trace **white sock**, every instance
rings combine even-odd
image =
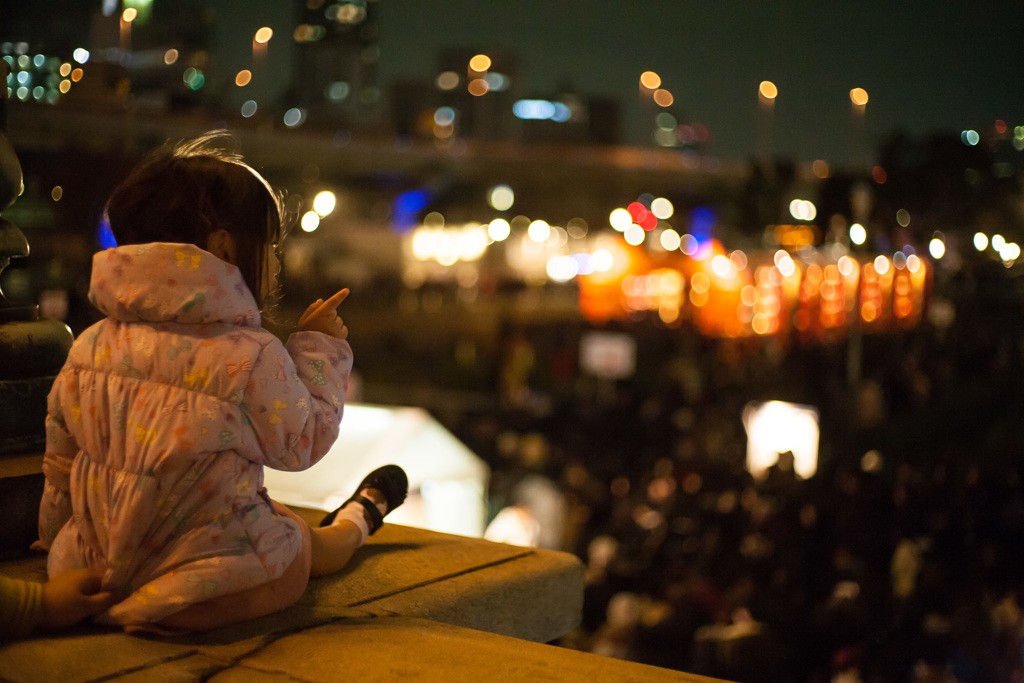
[[[361,535],[360,546],[364,544],[369,534],[369,527],[365,518],[362,505],[355,501],[353,501],[343,507],[336,516],[332,524],[338,523],[338,520],[345,520],[355,524],[358,528]]]

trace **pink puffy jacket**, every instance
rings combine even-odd
[[[337,437],[352,360],[350,344],[318,332],[293,333],[286,346],[261,326],[257,307],[237,268],[192,245],[160,243],[119,247],[95,254],[89,299],[108,317],[79,335],[50,393],[44,471],[46,479],[39,524],[41,542],[50,548],[49,575],[85,566],[104,570],[103,588],[117,590],[126,598],[102,616],[101,621],[123,625],[155,623],[189,605],[268,583],[282,574],[300,550],[303,537],[295,521],[275,513],[263,487],[263,467],[300,471],[320,460]]]

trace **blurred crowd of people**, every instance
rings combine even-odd
[[[849,342],[817,348],[785,349],[671,333],[637,330],[642,358],[657,358],[629,381],[600,380],[557,370],[572,363],[544,350],[543,336],[533,338],[534,364],[550,363],[506,394],[499,414],[468,416],[455,431],[492,466],[491,515],[513,508],[537,523],[531,543],[576,553],[587,566],[583,625],[561,645],[658,666],[740,681],[1024,681],[1024,490],[1014,426],[1023,391],[1015,386],[1024,357],[1019,324],[967,312],[956,327],[940,330],[931,327],[862,341],[861,376],[849,376]],[[816,405],[822,417],[821,455],[816,475],[799,478],[786,452],[761,480],[748,474],[741,411],[747,401],[780,398]]]

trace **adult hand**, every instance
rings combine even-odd
[[[59,629],[69,627],[88,617],[101,613],[116,603],[118,599],[114,593],[100,590],[102,573],[87,569],[79,569],[63,573],[43,584],[42,604],[39,622],[39,627],[47,629]]]
[[[299,320],[298,327],[299,331],[318,331],[343,340],[347,338],[348,329],[344,324],[342,319],[337,313],[337,308],[349,294],[350,290],[346,288],[341,290],[325,301],[319,299],[308,307]]]

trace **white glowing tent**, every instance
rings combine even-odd
[[[352,494],[366,473],[384,464],[394,463],[402,467],[409,477],[410,491],[406,503],[386,517],[389,522],[467,536],[482,537],[486,521],[486,495],[489,473],[488,466],[425,411],[415,407],[390,407],[362,404],[348,404],[345,410],[338,439],[320,462],[304,472],[284,472],[265,469],[265,484],[272,498],[287,505],[326,511],[335,509]]]
[[[757,480],[766,476],[768,468],[778,461],[780,452],[791,451],[794,457],[794,469],[801,478],[807,479],[814,475],[817,468],[819,436],[818,412],[815,407],[778,401],[769,401],[762,403],[749,403],[743,411],[743,422],[748,436],[747,455],[747,469]]]

